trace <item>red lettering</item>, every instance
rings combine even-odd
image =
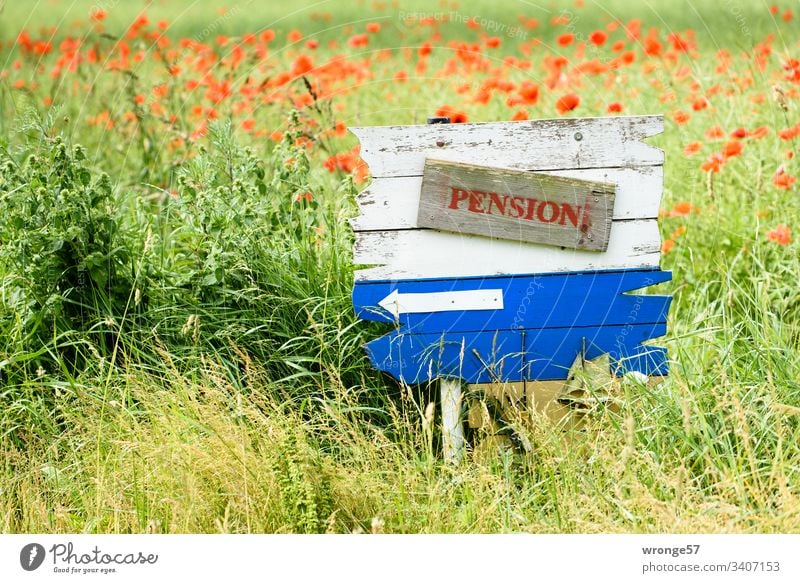
[[[549,223],[557,221],[559,216],[559,208],[557,204],[550,201],[546,201],[539,206],[537,213],[537,218],[542,222]],[[547,206],[551,207],[552,211],[549,217],[546,218],[544,211]]]
[[[455,187],[451,187],[451,201],[447,208],[454,209],[458,209],[458,203],[462,201],[467,199],[468,195],[467,191]]]
[[[510,205],[511,209],[509,212],[509,217],[513,218],[517,218],[522,217],[525,211],[523,206],[525,199],[521,197],[515,196],[510,201]]]
[[[567,203],[562,203],[561,208],[561,217],[559,223],[561,225],[565,225],[565,219],[569,218],[570,222],[576,227],[578,226],[578,216],[580,213],[581,207],[577,205],[577,209],[571,205]]]
[[[492,215],[492,204],[499,210],[499,215],[505,215],[505,211],[506,205],[508,198],[508,194],[501,195],[491,192],[493,193],[489,193],[489,207],[487,213]]]
[[[527,220],[533,220],[533,216],[538,202],[536,199],[527,199],[528,203],[527,204],[527,212],[525,218]]]
[[[481,191],[469,191],[469,201],[468,210],[471,212],[484,214],[486,211],[482,207],[483,198],[486,196],[486,193]]]

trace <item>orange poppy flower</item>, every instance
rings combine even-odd
[[[706,172],[719,173],[721,167],[724,163],[725,159],[723,155],[718,153],[713,153],[707,161],[701,164],[701,169]]]
[[[435,115],[438,117],[449,117],[452,124],[453,123],[464,123],[468,120],[466,114],[462,111],[457,110],[453,107],[449,105],[444,105],[436,110]]]
[[[580,97],[573,93],[569,93],[559,98],[556,103],[556,108],[559,114],[563,114],[569,111],[571,111],[578,107],[580,103]]]
[[[783,164],[781,164],[776,171],[775,175],[773,177],[773,185],[778,188],[786,190],[789,190],[794,182],[797,181],[795,177],[790,175],[787,173]]]
[[[369,39],[366,33],[360,33],[362,34],[357,34],[349,38],[347,42],[348,45],[354,48],[357,48],[367,46],[369,43]]]
[[[561,46],[569,46],[574,40],[574,35],[571,33],[564,33],[557,38],[557,43]]]
[[[791,241],[791,229],[787,225],[779,224],[773,229],[767,232],[766,236],[767,240],[782,245],[788,245]]]
[[[524,103],[532,105],[537,103],[539,95],[539,86],[531,81],[523,80],[518,90],[519,95]]]
[[[693,141],[688,144],[684,147],[683,152],[686,156],[691,156],[700,151],[702,147],[702,143],[698,141]]]
[[[676,239],[683,235],[687,231],[687,227],[684,225],[682,225],[677,228],[671,233],[671,237],[672,239]]]
[[[295,61],[292,68],[292,75],[296,77],[301,76],[312,71],[314,67],[313,62],[310,57],[301,54]]]
[[[675,204],[672,208],[669,214],[670,217],[686,216],[692,212],[696,212],[698,210],[690,202],[686,201],[682,201]]]
[[[685,123],[689,120],[691,116],[687,113],[681,110],[679,110],[673,113],[673,119],[677,124],[681,125]]]
[[[603,45],[607,40],[608,36],[605,32],[598,30],[591,32],[589,36],[589,41],[594,45],[599,47]]]
[[[737,140],[733,140],[726,143],[723,149],[723,154],[726,159],[737,156],[742,152],[744,146],[742,142]]]
[[[731,137],[737,139],[741,139],[747,137],[748,133],[746,129],[742,128],[736,128],[730,135]]]

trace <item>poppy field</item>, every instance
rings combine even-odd
[[[316,2],[53,0],[0,3],[0,528],[4,532],[171,533],[188,532],[407,533],[800,532],[800,139],[800,5],[790,1],[696,0],[656,4],[619,0],[530,2],[365,0]],[[653,293],[674,295],[664,344],[670,353],[670,377],[653,386],[628,377],[614,384],[611,396],[580,412],[580,422],[558,424],[538,415],[503,419],[512,445],[498,448],[484,430],[471,431],[466,459],[455,467],[442,461],[436,386],[405,386],[371,369],[362,345],[388,331],[384,325],[357,320],[351,304],[354,197],[371,181],[350,126],[422,124],[429,116],[448,116],[455,123],[663,113],[665,132],[647,140],[666,152],[664,195],[661,206],[662,268],[674,274]],[[597,392],[612,390],[593,378]]]

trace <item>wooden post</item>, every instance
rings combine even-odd
[[[444,460],[457,465],[462,460],[464,445],[464,439],[463,422],[461,416],[462,392],[461,381],[457,379],[449,379],[443,378],[439,380],[441,396],[442,411],[443,450]]]

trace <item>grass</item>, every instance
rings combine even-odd
[[[681,2],[658,8],[615,0],[579,9],[571,3],[546,11],[512,3],[503,10],[488,2],[452,9],[512,27],[522,11],[541,20],[540,28],[519,37],[504,36],[497,53],[487,53],[493,68],[535,36],[543,40],[530,59],[538,65],[544,54],[573,54],[554,43],[562,29],[548,24],[549,16],[570,12],[569,31],[586,34],[614,17],[637,18],[665,34],[696,29],[697,56],[662,61],[655,73],[632,66],[611,89],[598,77],[570,79],[568,88],[547,91],[527,111],[531,117],[554,117],[553,102],[567,89],[581,92],[579,115],[603,115],[607,101],[622,101],[626,114],[667,112],[666,132],[652,141],[667,152],[663,210],[688,201],[697,212],[662,217],[662,235],[676,242],[661,264],[675,276],[662,290],[675,296],[669,322],[670,377],[653,388],[623,379],[616,408],[596,407],[579,426],[557,426],[538,416],[515,425],[533,446],[531,453],[480,446],[488,437],[476,431],[466,462],[454,468],[441,461],[435,387],[402,387],[372,371],[360,346],[386,329],[357,321],[350,305],[352,240],[345,220],[356,213],[350,172],[328,173],[324,160],[355,145],[353,138],[323,133],[338,120],[352,126],[418,122],[445,103],[464,109],[472,121],[511,119],[503,94],[482,105],[455,91],[463,83],[472,91],[490,75],[480,68],[439,75],[453,50],[433,50],[426,72],[414,74],[415,55],[405,60],[402,47],[430,41],[434,30],[406,26],[398,12],[430,11],[423,2],[378,8],[364,3],[298,4],[297,13],[259,2],[257,26],[248,3],[149,4],[150,20],[170,20],[169,38],[231,36],[271,27],[280,33],[269,57],[220,74],[235,83],[290,68],[304,46],[283,47],[286,33],[295,27],[320,42],[315,65],[341,53],[356,71],[366,58],[372,73],[319,82],[328,93],[290,119],[291,99],[308,93],[300,78],[287,84],[278,99],[239,113],[227,100],[213,107],[220,118],[205,137],[187,138],[209,112],[191,113],[198,98],[167,73],[148,47],[144,61],[125,75],[89,68],[51,80],[47,74],[57,55],[27,56],[10,43],[22,28],[58,25],[55,44],[71,33],[111,53],[111,42],[84,22],[92,2],[5,4],[0,23],[0,135],[2,215],[0,229],[0,528],[4,532],[797,532],[800,528],[800,258],[796,242],[779,246],[765,237],[778,223],[796,227],[800,216],[797,186],[779,189],[771,182],[779,163],[796,176],[796,142],[774,135],[797,122],[798,105],[781,63],[798,52],[796,21],[785,23],[758,3]],[[768,126],[769,138],[747,141],[742,155],[729,158],[719,174],[699,171],[700,161],[723,146],[704,134],[715,125],[725,128]],[[118,35],[136,17],[141,4],[109,3],[106,30]],[[365,49],[348,48],[345,40],[372,20],[384,28]],[[437,45],[480,38],[457,23],[441,24]],[[758,68],[755,46],[771,33],[776,39],[765,68]],[[542,81],[542,71],[503,68],[504,79]],[[720,47],[734,54],[730,75],[717,72]],[[690,104],[699,95],[711,95],[712,107],[694,112]],[[775,83],[789,93],[786,110],[771,97]],[[703,142],[702,154],[691,158],[682,151],[691,140]],[[671,121],[677,108],[692,113],[685,125]],[[261,136],[241,128],[244,117],[253,117]],[[160,102],[151,92],[164,82],[170,90]],[[398,48],[386,61],[376,56],[383,47]],[[394,80],[398,69],[410,72],[406,84]],[[313,142],[308,151],[295,141],[303,135]],[[608,60],[608,46],[588,55]],[[275,129],[288,134],[281,142],[269,138]],[[102,172],[110,174],[110,191],[104,191]],[[134,49],[150,45],[134,38]]]

